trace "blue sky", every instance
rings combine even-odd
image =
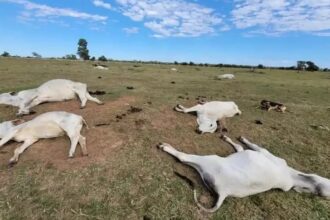
[[[7,51],[14,55],[30,55],[34,51],[45,57],[62,56],[76,52],[78,38],[87,38],[90,55],[98,57],[102,55],[114,59],[135,60],[186,61],[216,63],[250,64],[255,65],[259,64],[275,66],[290,66],[295,65],[297,60],[311,60],[322,67],[330,67],[330,0],[189,0],[52,0],[0,0],[0,51]]]

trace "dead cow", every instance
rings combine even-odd
[[[260,104],[261,109],[263,109],[269,111],[273,109],[279,112],[283,112],[284,113],[286,109],[286,106],[282,105],[284,104],[273,102],[274,101],[262,100]]]
[[[223,139],[234,147],[237,152],[227,157],[220,157],[216,155],[202,156],[188,154],[178,151],[168,144],[165,143],[158,146],[163,150],[181,161],[197,170],[206,186],[219,197],[214,207],[209,209],[203,207],[198,201],[195,188],[194,191],[194,200],[201,209],[207,212],[214,212],[219,209],[226,197],[238,197],[240,198],[274,189],[280,189],[288,192],[291,188],[300,193],[304,192],[311,193],[330,199],[330,180],[314,174],[306,174],[296,170],[288,166],[285,160],[275,156],[265,149],[257,145],[250,142],[242,136],[239,140],[247,146],[250,150],[244,150],[242,146],[233,142],[230,138],[223,136]]]
[[[210,102],[204,102],[206,103],[196,105],[190,108],[186,108],[181,105],[177,105],[174,109],[179,112],[188,113],[193,112],[197,112],[197,121],[198,125],[197,132],[201,134],[207,132],[214,133],[217,129],[218,123],[220,120],[220,131],[227,129],[223,127],[224,119],[226,118],[242,114],[238,107],[235,103],[230,101],[226,102],[218,101],[212,101]]]
[[[87,85],[82,83],[64,79],[55,79],[47,82],[35,89],[24,90],[17,93],[6,93],[0,94],[0,104],[10,105],[19,107],[18,115],[29,114],[30,112],[30,108],[45,102],[52,102],[63,101],[73,99],[78,96],[81,102],[81,108],[85,107],[87,100],[95,102],[98,104],[104,104],[99,100],[91,96],[87,90]]]
[[[7,121],[0,124],[0,148],[9,141],[12,140],[19,142],[23,142],[23,144],[15,150],[14,155],[9,161],[11,165],[17,162],[20,154],[26,149],[40,139],[53,138],[61,136],[65,134],[69,137],[71,142],[71,146],[69,152],[69,157],[72,158],[74,154],[77,144],[79,143],[81,147],[83,155],[88,155],[86,145],[86,139],[80,133],[84,123],[87,127],[85,120],[81,116],[74,114],[61,111],[54,112],[50,112],[42,114],[31,120],[27,122],[21,120]],[[23,122],[20,124],[18,123]]]

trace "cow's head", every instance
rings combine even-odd
[[[216,131],[217,127],[217,120],[213,120],[209,118],[205,117],[198,117],[197,120],[198,126],[196,131],[200,134],[207,133],[214,133]]]
[[[11,131],[11,129],[20,124],[25,122],[24,120],[20,119],[15,119],[17,120],[7,121],[0,123],[0,136],[1,140],[4,136],[6,136],[7,133]]]
[[[4,104],[8,105],[19,106],[20,102],[18,96],[17,98],[16,93],[10,92],[12,93],[4,93],[0,94],[0,104]]]

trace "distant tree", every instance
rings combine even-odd
[[[175,63],[173,64],[178,65],[178,62],[176,61],[173,62]]]
[[[77,59],[76,55],[72,54],[69,54],[65,56],[65,59],[72,60],[77,60]]]
[[[263,69],[265,67],[261,64],[260,64],[256,67],[259,69]]]
[[[306,61],[297,61],[297,70],[306,70],[307,66],[307,65]]]
[[[9,57],[11,55],[7,52],[5,51],[0,55],[4,57]]]
[[[42,56],[36,52],[32,52],[32,56],[36,58],[41,58]]]
[[[311,61],[308,61],[306,62],[307,66],[306,70],[309,71],[318,71],[319,69],[319,67]]]
[[[101,61],[107,61],[107,58],[103,55],[99,57],[98,60]]]
[[[323,71],[326,72],[330,70],[328,68],[324,68]]]
[[[182,62],[181,65],[188,65],[188,63],[186,62]]]
[[[95,57],[94,56],[90,58],[91,61],[95,61]]]
[[[194,62],[190,61],[189,64],[190,65],[192,66],[195,65]]]
[[[85,60],[89,60],[89,50],[87,48],[88,43],[87,42],[85,39],[79,39],[78,44],[77,54],[78,54],[81,59]]]

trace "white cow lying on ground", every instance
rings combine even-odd
[[[81,108],[85,107],[87,100],[95,102],[99,104],[104,104],[99,100],[91,96],[87,90],[87,85],[85,84],[64,79],[56,79],[46,82],[35,89],[24,90],[17,93],[18,94],[10,93],[6,93],[0,94],[0,104],[5,104],[19,107],[18,115],[29,114],[30,112],[30,108],[45,102],[52,102],[68,100],[75,98],[76,94],[78,96],[81,102]]]
[[[214,207],[210,209],[204,208],[198,201],[195,188],[194,191],[194,199],[198,206],[205,211],[210,212],[214,212],[219,209],[226,197],[238,197],[240,198],[274,189],[280,189],[284,191],[288,191],[292,188],[299,193],[303,192],[312,193],[330,199],[330,180],[314,174],[306,174],[296,170],[288,166],[285,160],[275,156],[265,149],[255,144],[251,143],[246,139],[241,136],[240,141],[246,145],[251,150],[244,150],[242,146],[233,142],[230,138],[223,136],[223,139],[229,143],[235,148],[237,152],[227,157],[220,157],[216,155],[202,156],[188,154],[180,152],[175,149],[170,145],[165,143],[159,146],[162,150],[177,158],[182,162],[196,169],[207,187],[219,197]]]
[[[207,132],[214,133],[217,128],[217,121],[223,121],[220,124],[220,131],[225,130],[223,123],[224,123],[223,119],[237,115],[241,115],[241,111],[239,110],[237,105],[233,102],[211,101],[212,102],[207,102],[203,104],[199,104],[190,108],[186,108],[181,105],[177,105],[174,109],[179,112],[187,113],[192,112],[197,112],[197,121],[198,125],[197,132],[201,134]]]
[[[101,70],[108,70],[108,67],[99,65],[95,66],[94,68]]]
[[[81,147],[83,155],[88,155],[86,146],[86,142],[85,138],[80,133],[84,123],[87,127],[85,120],[80,116],[75,114],[59,111],[54,112],[50,112],[42,114],[31,120],[27,122],[25,122],[22,120],[7,121],[0,124],[0,148],[9,141],[14,140],[18,142],[24,142],[21,146],[16,149],[14,155],[9,162],[10,165],[15,164],[18,160],[20,154],[27,148],[31,145],[36,142],[40,139],[48,138],[52,138],[61,136],[65,134],[69,137],[71,142],[71,146],[69,152],[69,157],[72,158],[74,154],[78,141]]]
[[[235,75],[233,74],[221,74],[223,75],[219,75],[218,74],[217,79],[234,79],[235,77]]]

